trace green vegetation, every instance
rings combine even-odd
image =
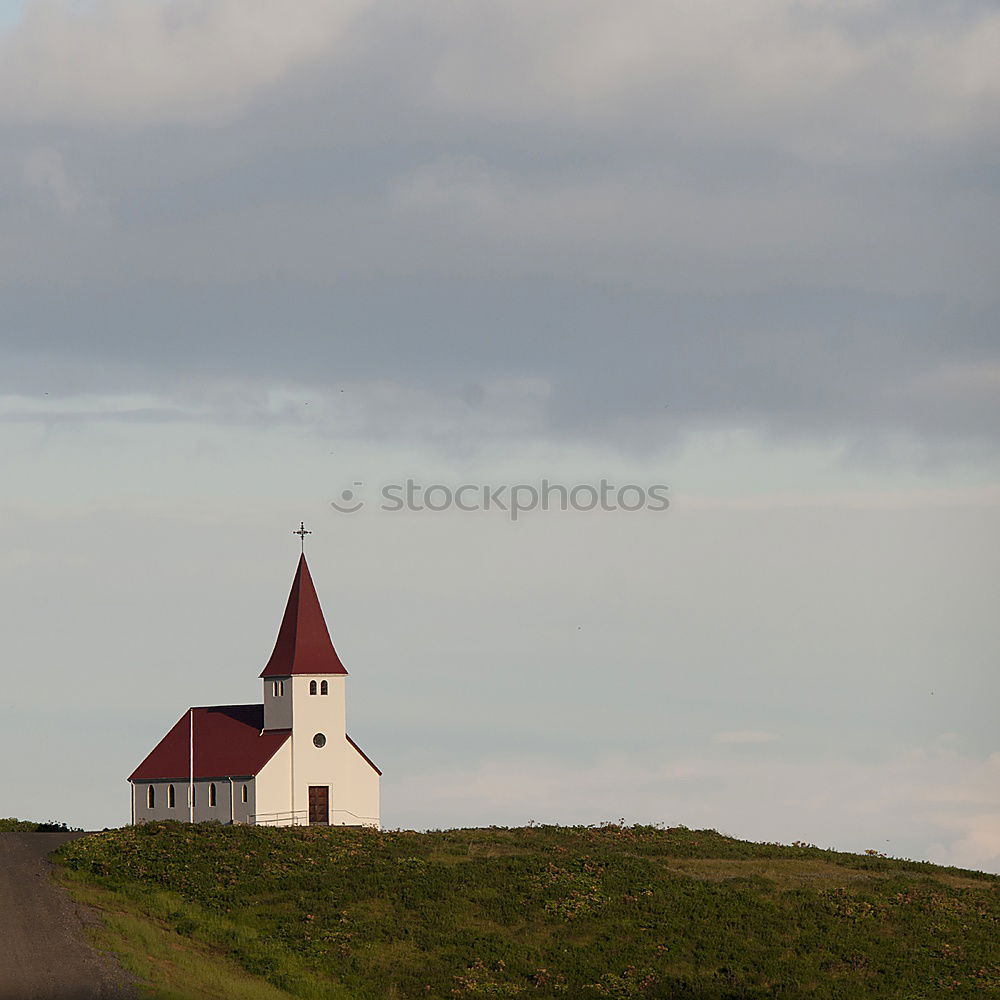
[[[10,818],[0,818],[0,832],[80,832],[78,828],[71,827],[62,822],[52,821],[41,823]]]
[[[289,1000],[289,995],[257,977],[250,975],[217,949],[199,943],[179,933],[164,919],[151,919],[147,907],[141,908],[117,893],[73,879],[68,885],[76,899],[98,911],[102,918],[100,927],[91,933],[95,944],[103,950],[115,952],[121,965],[141,982],[156,985],[145,992],[156,1000],[186,1000],[208,998],[215,1000]]]
[[[885,857],[836,853],[805,845],[750,844],[707,831],[621,826],[460,830],[426,833],[310,828],[283,829],[164,823],[111,831],[70,842],[58,854],[78,892],[97,892],[102,907],[119,921],[117,939],[150,940],[151,960],[138,974],[161,984],[177,968],[168,951],[176,942],[208,961],[213,954],[273,987],[271,993],[237,992],[158,992],[157,996],[273,996],[365,1000],[393,998],[686,998],[690,1000],[752,1000],[756,998],[889,998],[984,997],[1000,995],[1000,878]]]

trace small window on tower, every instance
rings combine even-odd
[[[217,803],[217,792],[215,783],[211,783],[209,786],[208,803],[209,807],[215,807]]]
[[[278,682],[273,680],[272,685],[272,695],[277,698],[278,695]]]
[[[278,685],[278,693],[279,697],[282,697],[284,693],[284,682],[279,680]]]
[[[321,683],[320,691],[321,695],[328,695],[328,683],[325,679]]]
[[[241,791],[241,799],[243,803],[248,803],[248,786],[243,783]]]
[[[317,683],[315,680],[311,680],[309,686],[309,695],[317,695]]]
[[[147,791],[147,806],[151,809],[155,808],[155,789],[153,785],[149,785]]]
[[[175,788],[173,784],[169,784],[167,791],[167,804],[168,808],[175,808]]]

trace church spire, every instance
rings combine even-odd
[[[333,646],[304,554],[300,558],[274,649],[260,677],[275,677],[299,674],[348,674]]]

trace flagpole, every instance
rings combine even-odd
[[[189,813],[189,820],[193,825],[194,819],[194,758],[193,760],[194,745],[193,707],[189,711],[189,786],[188,791]]]

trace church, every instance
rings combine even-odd
[[[272,825],[311,825],[380,826],[379,784],[381,771],[346,732],[346,671],[332,643],[303,550],[273,651],[262,672],[263,703],[189,708],[130,776],[132,823],[166,820]]]

